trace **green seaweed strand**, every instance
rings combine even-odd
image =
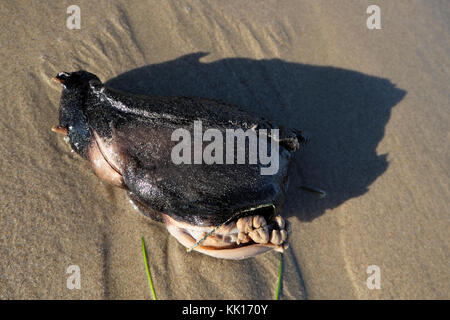
[[[146,254],[144,237],[142,235],[142,245],[143,255],[146,271],[148,280],[153,297],[154,300],[158,300],[157,299],[151,276],[151,275],[148,264]]]
[[[279,293],[281,285],[282,266],[283,264],[283,253],[280,253],[280,261],[278,274],[278,278],[276,290],[275,295],[275,300],[279,300]]]

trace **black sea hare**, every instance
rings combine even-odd
[[[165,223],[169,232],[184,246],[215,257],[230,259],[243,259],[274,249],[281,251],[287,247],[289,226],[279,213],[288,185],[288,168],[292,155],[305,141],[299,130],[282,128],[263,118],[249,114],[230,104],[210,99],[191,97],[163,97],[135,95],[121,92],[104,86],[97,76],[85,71],[70,72],[61,72],[54,78],[64,86],[60,102],[59,123],[53,130],[67,135],[71,147],[91,164],[93,170],[102,180],[126,190],[130,198],[143,214],[155,220]],[[173,163],[172,151],[178,143],[172,139],[173,132],[179,128],[194,134],[194,122],[202,124],[202,131],[213,128],[225,135],[227,129],[257,130],[266,129],[269,133],[265,139],[268,146],[279,145],[276,172],[272,174],[261,174],[261,169],[268,166],[258,163],[235,164]],[[279,129],[277,138],[269,134],[275,129]],[[205,151],[205,142],[201,150]],[[247,144],[244,149],[250,151]]]

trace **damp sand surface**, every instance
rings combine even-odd
[[[185,250],[159,223],[148,221],[130,206],[124,191],[102,184],[85,163],[49,128],[58,123],[58,107],[61,88],[49,79],[61,71],[88,70],[115,88],[144,94],[201,96],[228,101],[287,126],[301,128],[311,137],[308,146],[297,154],[290,176],[290,189],[282,214],[292,223],[293,232],[290,249],[286,252],[280,299],[449,299],[449,289],[449,104],[449,25],[450,7],[447,1],[376,1],[381,10],[381,30],[369,30],[366,25],[368,1],[77,1],[81,11],[81,30],[66,29],[67,8],[73,1],[1,1],[0,6],[0,104],[0,299],[151,299],[140,248],[141,236],[145,237],[155,288],[160,299],[273,299],[280,257],[275,251],[244,261],[220,260]],[[69,290],[66,285],[68,266],[79,265],[81,274],[81,290]],[[380,289],[367,288],[367,268],[375,264],[381,272]],[[304,185],[327,190],[328,196],[322,200],[300,188]]]

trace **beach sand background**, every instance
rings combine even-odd
[[[71,152],[61,137],[49,131],[58,121],[58,109],[61,87],[50,79],[60,71],[90,70],[111,86],[135,92],[163,95],[197,95],[226,100],[290,126],[304,129],[310,138],[308,146],[298,154],[291,172],[290,189],[283,212],[293,226],[291,246],[285,255],[281,299],[379,299],[450,298],[449,255],[449,141],[450,7],[448,1],[272,1],[0,1],[0,216],[0,299],[151,299],[141,253],[141,236],[145,236],[156,291],[160,299],[273,299],[280,255],[273,252],[243,261],[225,261],[186,251],[160,224],[148,220],[133,209],[123,191],[103,184],[90,170],[87,163]],[[75,3],[81,8],[81,30],[66,29],[67,7]],[[381,8],[381,30],[368,30],[366,8],[373,3]],[[66,286],[68,265],[79,265],[81,272],[81,290],[69,290]],[[369,265],[378,265],[381,272],[381,289],[369,290],[366,284]],[[321,200],[299,189],[302,184],[327,190],[328,196]]]

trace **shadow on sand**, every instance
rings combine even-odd
[[[352,198],[364,194],[368,188],[389,167],[385,155],[378,155],[376,149],[384,134],[384,128],[390,116],[391,110],[405,95],[406,91],[397,88],[388,80],[349,70],[287,62],[279,59],[265,60],[255,60],[244,58],[228,58],[209,63],[203,63],[199,60],[208,54],[200,52],[187,55],[171,61],[135,69],[120,75],[106,82],[108,86],[133,93],[157,95],[198,96],[223,100],[237,105],[244,109],[271,119],[283,125],[302,129],[309,138],[309,142],[303,151],[297,153],[291,172],[289,193],[282,213],[288,217],[295,216],[304,221],[311,221],[324,213],[326,209],[333,208]],[[300,189],[301,184],[326,190],[328,194],[326,198],[319,200],[313,195]]]

